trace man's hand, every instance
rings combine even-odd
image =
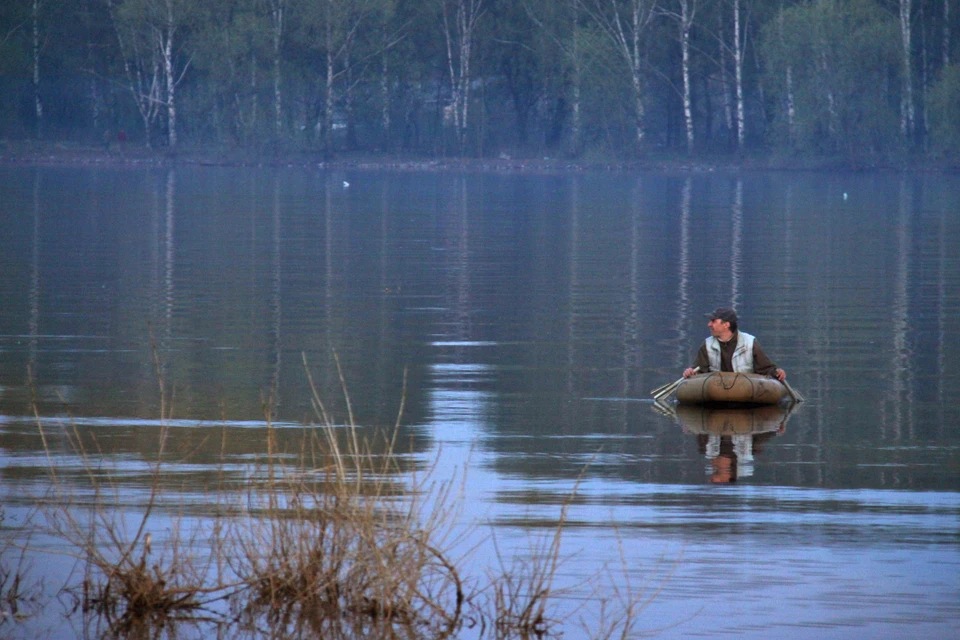
[[[786,372],[782,369],[778,368],[775,372],[775,377],[781,382],[783,382],[786,378]]]
[[[699,369],[697,368],[688,368],[683,371],[682,377],[683,375],[683,378],[688,378],[698,373]]]

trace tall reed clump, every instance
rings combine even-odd
[[[268,452],[260,467],[259,480],[246,492],[244,505],[231,515],[231,568],[249,591],[243,610],[250,622],[298,636],[305,633],[318,637],[393,637],[394,633],[417,638],[450,637],[463,621],[466,596],[459,570],[442,546],[451,521],[453,483],[429,483],[428,477],[401,468],[401,458],[396,451],[396,435],[361,438],[355,423],[346,386],[339,372],[348,414],[346,423],[338,426],[326,409],[307,369],[319,426],[311,431],[295,457],[276,450],[275,430],[268,424]],[[402,475],[413,478],[411,486],[400,487],[395,480]]]
[[[3,537],[0,541],[0,637],[3,637],[5,628],[33,615],[39,609],[39,600],[42,589],[38,582],[30,580],[26,555],[29,540],[17,545],[12,538],[7,536],[6,513],[0,505],[0,533]],[[29,527],[29,520],[19,529],[23,530]]]
[[[451,558],[461,526],[458,509],[463,503],[458,478],[435,481],[432,467],[417,468],[417,462],[399,452],[397,435],[404,408],[405,390],[392,431],[365,433],[356,423],[339,360],[335,358],[347,416],[339,422],[327,411],[304,359],[317,421],[304,429],[295,450],[282,450],[270,407],[264,406],[267,426],[264,456],[233,481],[221,466],[214,513],[186,518],[165,496],[169,408],[161,376],[161,424],[156,459],[149,464],[149,491],[141,505],[124,506],[122,483],[107,466],[94,438],[82,438],[75,427],[67,436],[80,458],[87,490],[67,489],[49,459],[53,491],[45,512],[48,531],[68,542],[83,569],[78,583],[67,590],[74,598],[74,612],[82,612],[90,637],[177,636],[177,629],[207,624],[201,635],[288,638],[440,639],[461,637],[506,639],[556,637],[564,622],[550,610],[558,594],[553,582],[562,560],[561,540],[570,501],[565,502],[554,531],[530,556],[514,562],[504,561],[490,538],[501,567],[483,579],[463,577],[464,558]],[[588,638],[624,637],[635,621],[637,598],[628,592],[619,624],[586,634]],[[43,420],[35,406],[37,424],[46,447]]]
[[[186,525],[180,514],[158,513],[163,496],[166,447],[169,436],[169,399],[160,376],[161,416],[156,457],[149,465],[148,493],[142,504],[124,506],[122,496],[124,483],[115,475],[117,470],[107,465],[95,436],[84,438],[75,425],[63,431],[62,436],[79,459],[85,489],[71,489],[62,481],[52,457],[36,397],[33,401],[33,411],[47,457],[51,489],[42,502],[46,532],[66,542],[71,550],[66,553],[78,560],[82,569],[79,584],[66,585],[63,592],[72,598],[72,610],[81,612],[86,622],[93,621],[89,635],[120,637],[145,627],[162,629],[179,620],[190,618],[203,608],[226,597],[229,588],[237,586],[225,583],[215,561],[223,539],[219,523],[196,520]],[[154,540],[154,530],[162,533],[162,539]]]

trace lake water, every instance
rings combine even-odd
[[[504,553],[522,555],[528,536],[549,532],[571,490],[559,583],[573,586],[568,601],[590,600],[575,585],[607,566],[651,590],[636,630],[665,638],[960,638],[960,275],[960,180],[957,176],[823,173],[575,173],[551,175],[356,170],[211,168],[0,168],[0,468],[4,539],[25,541],[27,513],[49,487],[48,465],[61,467],[60,483],[82,487],[85,480],[70,433],[96,437],[99,458],[127,474],[117,497],[135,512],[151,479],[140,470],[156,456],[161,413],[171,429],[172,456],[164,479],[169,507],[202,515],[213,499],[204,488],[222,469],[223,433],[229,470],[238,472],[264,450],[265,409],[282,432],[314,420],[305,361],[337,422],[347,418],[334,352],[341,364],[355,419],[361,425],[393,426],[405,392],[401,431],[414,460],[435,461],[441,479],[467,470],[460,521],[492,530]],[[729,304],[808,401],[791,411],[736,414],[658,411],[649,391],[678,377],[707,333],[704,312]],[[0,634],[72,636],[50,617],[63,608],[53,604],[26,622],[0,621]],[[63,573],[61,556],[45,553],[38,535],[31,570],[51,584]],[[35,395],[48,444],[45,450],[29,400]],[[479,563],[493,552],[482,547],[470,561]]]

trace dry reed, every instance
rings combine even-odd
[[[52,460],[50,478],[59,489],[47,509],[48,531],[68,542],[84,568],[80,584],[69,589],[83,615],[94,620],[95,634],[117,637],[176,634],[176,629],[205,620],[221,633],[274,638],[453,638],[466,630],[472,637],[523,638],[555,636],[565,621],[550,608],[558,595],[553,583],[562,560],[561,541],[570,501],[563,505],[554,532],[528,556],[506,561],[497,550],[500,568],[484,581],[464,579],[461,558],[453,558],[461,485],[454,479],[434,481],[431,467],[421,471],[405,467],[407,458],[396,449],[405,391],[393,430],[365,433],[355,422],[346,383],[336,360],[347,417],[340,423],[327,411],[304,359],[318,424],[304,428],[297,451],[279,451],[270,403],[265,403],[266,452],[242,483],[229,483],[221,472],[216,516],[189,520],[162,505],[165,445],[170,432],[162,423],[156,460],[150,464],[152,484],[141,513],[131,518],[129,507],[121,507],[119,489],[96,446],[87,445],[74,428],[71,443],[83,462],[91,493],[81,502],[60,484]],[[623,610],[618,623],[588,635],[593,638],[616,637],[633,624],[639,599],[628,592],[620,593]],[[167,394],[161,375],[162,416],[169,419]],[[39,411],[35,408],[39,429],[43,429]]]

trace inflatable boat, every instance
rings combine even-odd
[[[756,374],[725,372],[711,372],[692,376],[682,381],[676,389],[675,393],[678,404],[702,404],[731,403],[761,405],[776,405],[789,396],[785,386],[776,379]]]

